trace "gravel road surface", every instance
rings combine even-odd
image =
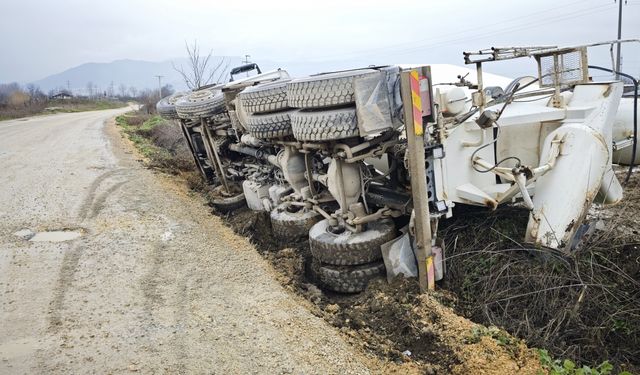
[[[284,290],[274,278],[273,271],[247,240],[234,234],[219,218],[210,215],[203,202],[167,177],[143,168],[109,119],[127,109],[46,116],[0,122],[0,374],[9,373],[205,373],[209,374],[282,373],[369,373],[373,362],[345,342],[333,328],[303,307],[304,301]]]

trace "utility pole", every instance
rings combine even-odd
[[[247,64],[249,63],[249,59],[250,55],[245,54],[245,59],[244,63]],[[248,77],[249,76],[247,71],[246,73],[246,77]]]
[[[158,91],[159,93],[159,99],[163,98],[162,97],[161,86],[162,88],[161,83],[161,79],[164,77],[161,75],[155,75],[157,76],[154,76],[158,78],[158,82],[159,86],[158,85],[159,91]]]
[[[622,13],[623,7],[622,0],[616,0],[619,2],[618,21],[618,28],[617,39],[620,40],[622,37]],[[621,43],[619,42],[617,44],[617,50],[616,69],[615,67],[616,72],[620,72],[621,68]],[[616,79],[620,79],[620,75],[616,75]]]

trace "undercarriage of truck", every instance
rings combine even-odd
[[[273,234],[285,243],[309,238],[315,276],[326,289],[348,293],[363,291],[369,280],[380,275],[418,277],[422,289],[434,288],[434,282],[444,277],[446,266],[444,243],[438,236],[438,223],[455,215],[455,205],[485,206],[488,211],[506,203],[527,207],[529,217],[524,241],[535,248],[572,253],[592,228],[585,219],[592,204],[614,204],[622,200],[622,186],[613,171],[612,164],[637,165],[637,81],[631,98],[622,80],[592,82],[588,69],[609,69],[588,66],[588,48],[615,42],[564,48],[553,47],[497,48],[465,53],[465,62],[476,68],[453,70],[437,65],[406,66],[396,65],[371,67],[293,78],[283,69],[263,73],[255,63],[232,69],[230,81],[161,99],[156,108],[163,117],[178,120],[203,179],[217,192],[212,203],[221,212],[229,212],[245,205],[252,210],[269,212]],[[538,65],[538,74],[505,81],[483,73],[483,65],[493,61],[533,57]],[[254,70],[257,74],[236,79]]]

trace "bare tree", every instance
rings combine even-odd
[[[94,90],[98,88],[92,83],[94,82],[89,81],[86,86],[87,90],[87,95],[89,98],[93,98],[94,94]]]
[[[44,94],[38,86],[34,84],[28,84],[26,87],[27,92],[29,96],[29,103],[33,103],[41,101],[45,98]]]
[[[127,89],[126,85],[125,85],[121,83],[118,87],[119,93],[120,93],[120,97],[122,98],[126,97],[127,93]]]
[[[130,96],[134,98],[138,96],[137,95],[138,91],[136,87],[132,86],[130,87],[129,88]]]
[[[32,102],[36,100],[36,92],[39,90],[37,86],[31,83],[26,86],[26,87],[29,97],[30,102]]]
[[[105,97],[113,97],[115,93],[114,83],[112,80],[110,84],[107,88],[105,92]]]
[[[211,49],[206,56],[200,55],[200,48],[195,40],[191,46],[185,40],[185,46],[188,54],[189,66],[185,70],[181,64],[178,68],[173,62],[172,67],[181,75],[187,86],[191,89],[195,89],[213,83],[223,82],[229,65],[224,57],[216,64],[212,63],[213,52]]]
[[[139,91],[139,96],[135,99],[142,104],[144,110],[147,114],[151,114],[155,113],[155,108],[158,98],[157,94],[157,90],[147,89]]]
[[[173,89],[172,85],[168,84],[166,84],[162,86],[161,91],[161,97],[163,98],[167,96],[171,95],[175,92]]]

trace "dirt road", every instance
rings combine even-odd
[[[165,177],[143,168],[106,120],[125,110],[117,109],[0,122],[0,373],[210,373],[369,373],[368,360],[343,341],[334,328],[305,310],[301,300],[284,290],[274,278],[271,269],[244,238],[236,236],[197,199]],[[59,237],[79,235],[76,239],[56,243]],[[42,231],[72,231],[43,236]]]

